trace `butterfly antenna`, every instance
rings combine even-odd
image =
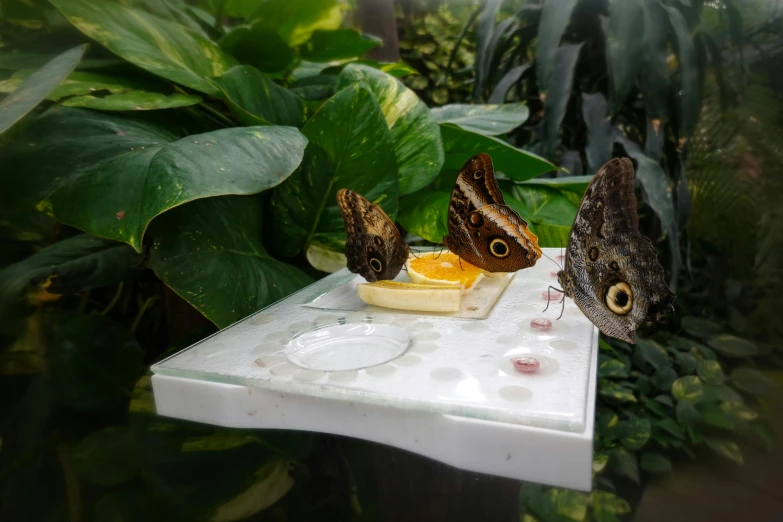
[[[561,265],[556,261],[550,257],[545,253],[542,250],[542,254],[551,261],[561,270],[563,269]]]

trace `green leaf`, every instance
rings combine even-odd
[[[539,24],[538,31],[536,54],[536,71],[539,90],[543,97],[547,97],[551,86],[557,81],[551,77],[556,74],[558,66],[556,56],[563,35],[570,20],[573,9],[576,4],[576,0],[560,0],[554,1],[550,0],[544,3]]]
[[[684,440],[685,434],[683,428],[672,418],[667,417],[662,419],[657,420],[653,427],[657,429],[663,430],[669,434],[679,439]]]
[[[301,98],[275,83],[264,74],[251,66],[241,65],[232,68],[227,73],[216,80],[233,114],[245,125],[275,125],[300,126],[304,119],[304,105]]]
[[[203,98],[194,95],[172,94],[168,95],[144,91],[131,91],[118,94],[113,94],[101,97],[88,95],[71,97],[62,102],[63,106],[108,111],[133,111],[156,110],[175,108],[195,105],[201,102]]]
[[[698,363],[697,372],[698,377],[707,385],[718,385],[724,383],[725,377],[722,372],[721,365],[716,361],[705,360]]]
[[[563,192],[545,184],[522,183],[512,185],[511,195],[524,204],[525,208],[521,210],[522,217],[537,222],[570,227],[574,221],[578,207]]]
[[[525,181],[556,169],[557,167],[548,161],[532,153],[515,148],[503,141],[495,138],[474,133],[450,124],[442,124],[440,128],[446,154],[443,168],[457,170],[461,169],[465,162],[474,155],[483,152],[489,154],[492,158],[494,169],[502,172],[509,178],[515,181]]]
[[[353,29],[337,29],[329,31],[316,30],[305,44],[300,47],[300,54],[303,59],[314,62],[326,62],[359,57],[382,44],[381,39],[368,35],[364,35]]]
[[[406,195],[425,187],[434,180],[444,163],[444,153],[440,128],[427,107],[418,97],[399,80],[384,72],[367,66],[350,64],[340,74],[338,89],[361,82],[367,85],[378,103],[388,126],[393,141],[399,178],[399,195]]]
[[[465,130],[488,136],[495,136],[507,133],[520,126],[528,119],[529,111],[525,103],[520,102],[496,105],[466,104],[454,104],[432,109],[431,113],[438,123],[450,123],[456,125]]]
[[[589,498],[587,494],[577,491],[557,488],[535,489],[531,488],[530,492],[524,495],[525,503],[533,512],[543,520],[554,520],[579,522],[586,518]]]
[[[676,414],[678,422],[684,426],[688,427],[697,425],[701,419],[701,415],[691,401],[687,400],[678,400],[676,408]]]
[[[715,452],[720,455],[731,460],[740,465],[744,463],[742,453],[739,447],[735,442],[724,439],[716,438],[707,438],[706,441],[707,445]]]
[[[73,456],[74,466],[78,474],[87,481],[100,486],[115,486],[132,480],[137,474],[140,468],[139,456],[134,432],[126,426],[111,426],[93,432],[79,442],[74,449]]]
[[[607,520],[600,517],[608,515],[625,515],[631,513],[632,510],[630,505],[627,501],[611,492],[599,490],[593,490],[591,494],[592,504],[592,508],[596,515],[596,520]]]
[[[737,392],[727,385],[710,386],[704,385],[704,394],[702,402],[738,401],[743,401],[742,397]]]
[[[599,354],[598,378],[615,377],[619,377],[624,378],[628,377],[628,370],[625,364],[619,360],[606,357],[602,358]]]
[[[120,488],[114,489],[96,501],[93,509],[92,518],[95,522],[134,522],[142,520],[146,522],[186,522],[186,520],[173,511],[170,507],[151,495],[148,489],[137,486],[130,488]]]
[[[758,418],[758,414],[741,401],[725,401],[720,404],[721,411],[728,415],[736,423],[745,423],[754,421]]]
[[[348,187],[379,205],[393,221],[398,209],[398,180],[392,139],[381,112],[371,92],[359,84],[354,84],[331,97],[301,130],[310,141],[302,167],[287,182],[276,189],[271,200],[275,249],[282,255],[289,257],[295,255],[314,238],[324,243],[324,236],[344,238],[344,225],[335,196],[339,189]]]
[[[87,45],[82,45],[63,53],[46,64],[42,68],[28,76],[11,94],[0,101],[0,134],[2,134],[31,111],[53,91],[73,70],[79,62],[87,48]]]
[[[224,36],[218,42],[221,48],[232,55],[241,63],[251,65],[263,72],[269,74],[279,73],[286,70],[293,62],[296,57],[295,51],[279,36],[274,28],[268,26],[264,20],[260,20],[248,26],[236,27]]]
[[[608,463],[609,459],[608,455],[604,453],[595,453],[593,456],[592,469],[593,473],[601,473]]]
[[[253,9],[244,16],[252,20],[258,19],[263,21],[267,27],[272,27],[276,29],[279,36],[290,46],[296,46],[307,42],[316,30],[334,30],[340,27],[342,20],[341,8],[337,0],[267,0],[263,2],[247,2]]]
[[[644,61],[641,73],[641,84],[648,120],[660,120],[668,116],[668,106],[670,86],[670,74],[667,63],[668,48],[668,31],[661,30],[667,23],[668,17],[658,0],[644,0]]]
[[[142,238],[149,222],[160,213],[194,199],[225,194],[253,194],[278,185],[299,165],[307,140],[298,130],[288,127],[254,127],[232,128],[194,135],[178,140],[176,135],[148,119],[137,119],[75,109],[59,109],[49,111],[26,129],[26,134],[6,149],[5,165],[11,172],[28,173],[25,177],[12,180],[16,198],[37,202],[38,208],[62,222],[100,236],[126,242],[140,252]],[[24,190],[37,190],[25,195]]]
[[[620,441],[625,448],[630,451],[636,451],[643,447],[649,441],[651,430],[650,420],[646,418],[638,418],[625,421],[622,421],[617,424],[616,429],[620,437]]]
[[[545,156],[551,157],[560,142],[560,129],[572,91],[572,85],[578,59],[584,42],[577,44],[565,44],[557,50],[554,56],[554,66],[549,91],[540,93],[544,99],[544,113],[542,127],[543,139],[545,147]],[[557,3],[567,4],[571,0],[563,0]],[[547,2],[547,6],[555,2]],[[543,59],[539,56],[539,60]]]
[[[689,354],[681,353],[677,353],[675,356],[675,361],[679,369],[679,373],[682,375],[692,374],[697,368],[698,360]]]
[[[159,278],[220,328],[224,328],[262,308],[277,301],[312,282],[311,278],[293,266],[278,261],[268,254],[261,242],[263,231],[262,209],[259,199],[254,197],[220,197],[202,199],[173,209],[154,221],[149,233],[154,245],[149,264]]]
[[[764,447],[767,452],[771,452],[773,450],[775,438],[775,434],[774,430],[769,422],[765,420],[758,420],[752,424],[752,428],[753,432]]]
[[[113,94],[126,92],[130,90],[143,88],[143,83],[135,82],[124,78],[97,73],[80,71],[73,72],[45,97],[51,101],[57,101],[66,97],[78,95],[87,95],[99,91],[107,91]],[[29,77],[36,72],[31,69],[23,69],[16,72],[7,79],[0,81],[0,92],[5,93],[13,92]]]
[[[610,467],[618,474],[628,478],[637,483],[640,481],[637,457],[634,453],[630,453],[622,448],[618,448],[610,451]]]
[[[582,93],[582,116],[587,128],[587,143],[585,150],[588,162],[589,172],[596,172],[612,157],[613,135],[611,121],[608,115],[608,104],[602,93]],[[584,189],[580,195],[584,194]]]
[[[57,300],[64,294],[70,294],[116,283],[124,279],[132,267],[141,261],[141,256],[131,248],[124,244],[84,234],[71,237],[43,248],[25,259],[0,271],[0,310],[7,314],[24,305]]]
[[[604,397],[619,402],[638,402],[632,391],[629,390],[612,381],[602,379],[598,381],[599,394]]]
[[[124,6],[119,3],[102,0],[52,0],[52,4],[78,29],[122,58],[152,73],[195,90],[217,96],[219,91],[210,78],[223,75],[234,63],[234,59],[223,53],[218,46],[198,33],[142,10]]]
[[[652,384],[660,390],[669,390],[678,377],[677,373],[672,368],[668,366],[656,371],[652,378]]]
[[[650,364],[653,368],[658,369],[668,367],[670,363],[669,359],[665,350],[661,345],[654,341],[647,339],[639,339],[638,344],[638,352],[645,361]]]
[[[669,409],[667,408],[657,400],[652,400],[645,397],[643,400],[645,407],[656,414],[661,417],[667,417],[670,413]]]
[[[731,374],[731,381],[740,390],[756,395],[762,395],[767,393],[773,388],[774,382],[771,378],[756,370],[749,368],[736,368]]]
[[[651,473],[660,474],[667,473],[672,470],[672,464],[668,459],[659,453],[646,453],[641,456],[640,465],[643,470]]]
[[[700,404],[698,408],[702,419],[706,424],[727,430],[731,430],[735,429],[735,424],[731,417],[724,412],[718,405],[709,403],[705,404]]]
[[[617,140],[622,144],[629,156],[636,160],[637,164],[635,174],[643,189],[645,199],[660,220],[662,229],[670,234],[675,233],[675,223],[674,205],[672,195],[672,183],[665,171],[661,168],[660,164],[646,156],[636,143],[619,134]]]
[[[723,329],[721,325],[713,321],[693,316],[686,316],[681,319],[681,326],[685,332],[697,338],[705,339],[721,333]]]
[[[720,354],[726,357],[748,357],[757,355],[759,351],[757,346],[752,342],[732,335],[724,334],[711,337],[708,341],[708,345]]]
[[[692,403],[698,402],[704,396],[704,389],[702,381],[697,376],[687,376],[677,379],[672,385],[671,392],[675,399],[680,400],[686,400]]]
[[[699,90],[699,67],[695,46],[682,13],[676,8],[667,6],[662,3],[660,4],[667,13],[669,17],[670,26],[675,36],[677,45],[676,50],[680,70],[679,109],[678,120],[679,126],[679,136],[681,140],[691,135],[697,122],[701,105]]]
[[[629,93],[643,64],[643,51],[644,39],[639,37],[644,33],[644,13],[642,0],[609,0],[609,17],[608,30],[606,36],[606,49],[608,70],[610,82],[610,97],[612,106],[615,110],[621,107]]]
[[[542,178],[532,179],[518,183],[523,186],[530,185],[538,187],[547,187],[555,189],[563,195],[576,207],[578,207],[585,192],[593,176],[572,176],[556,178]]]
[[[443,236],[448,234],[446,218],[451,192],[444,190],[431,191],[422,190],[401,198],[398,219],[399,223],[410,233],[435,243],[441,243]]]
[[[294,486],[294,481],[290,475],[291,462],[284,460],[277,460],[267,464],[256,473],[255,480],[246,490],[227,502],[219,506],[211,519],[214,522],[230,522],[245,519],[271,506],[286,494]]]
[[[49,351],[49,380],[56,401],[65,406],[79,410],[107,410],[117,406],[129,397],[142,368],[142,351],[135,339],[124,327],[104,316],[89,315],[76,317],[58,328]]]

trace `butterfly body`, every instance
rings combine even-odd
[[[444,244],[452,251],[471,264],[489,272],[512,272],[533,266],[542,254],[535,235],[530,232],[526,223],[516,211],[506,205],[496,180],[490,156],[483,153],[471,158],[461,169],[453,188],[448,211],[448,235],[443,238]]]
[[[393,279],[398,275],[409,255],[409,249],[396,226],[380,207],[350,189],[341,189],[336,195],[347,235],[345,253],[349,270],[360,275],[370,282]]]
[[[673,309],[674,296],[665,283],[663,271],[651,242],[639,233],[634,189],[634,170],[630,159],[612,159],[597,172],[584,195],[571,230],[566,251],[564,267],[558,274],[558,280],[566,296],[572,298],[583,313],[605,334],[633,344],[635,330],[642,321],[661,322]]]

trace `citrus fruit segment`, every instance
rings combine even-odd
[[[357,293],[360,299],[368,304],[389,308],[417,311],[446,312],[454,312],[460,309],[462,291],[459,286],[449,285],[425,285],[409,283],[403,283],[384,280],[371,283],[362,283],[357,286]]]
[[[419,284],[449,285],[458,286],[464,290],[471,290],[484,277],[483,270],[459,258],[456,254],[445,252],[440,254],[430,253],[421,254],[417,257],[410,257],[406,263],[408,274],[412,281]]]

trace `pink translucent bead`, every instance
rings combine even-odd
[[[555,259],[561,262],[565,259],[563,255],[557,255]]]
[[[535,319],[530,321],[530,327],[536,330],[543,331],[549,331],[552,327],[552,322],[547,319]]]
[[[537,359],[530,357],[518,357],[512,359],[512,363],[516,371],[523,373],[536,373],[541,363]]]
[[[562,296],[562,292],[556,290],[550,289],[549,290],[542,292],[542,298],[545,300],[559,300]]]
[[[558,273],[557,271],[552,271],[551,273],[550,271],[550,276],[555,277],[557,277]]]

